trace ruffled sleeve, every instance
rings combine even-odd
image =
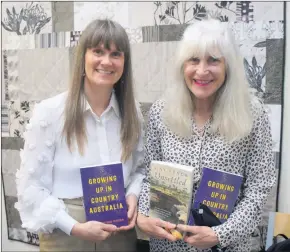
[[[55,141],[55,129],[60,120],[56,120],[55,116],[52,110],[47,108],[41,103],[35,106],[32,116],[24,134],[25,143],[24,148],[20,153],[21,161],[21,166],[16,175],[16,183],[18,200],[15,204],[15,208],[19,211],[22,223],[22,227],[32,232],[38,232],[51,233],[55,228],[59,228],[69,235],[73,226],[77,221],[68,215],[64,202],[51,195],[53,181],[52,176],[54,162],[54,154],[56,146]]]
[[[138,199],[140,193],[143,180],[145,176],[144,157],[144,121],[143,116],[141,112],[140,105],[137,101],[136,104],[137,112],[140,124],[140,130],[139,139],[136,148],[133,153],[132,155],[133,163],[132,171],[130,177],[130,184],[128,185],[126,195],[133,194],[137,196]]]

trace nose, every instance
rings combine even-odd
[[[201,60],[197,66],[196,73],[199,75],[205,75],[209,73],[208,65],[206,61]]]
[[[111,59],[109,54],[104,54],[106,55],[103,55],[101,62],[102,65],[111,65],[112,63]]]

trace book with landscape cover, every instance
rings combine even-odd
[[[222,223],[226,221],[232,212],[239,194],[240,188],[243,180],[243,176],[219,170],[212,169],[208,168],[203,168],[202,177],[193,202],[192,209],[198,209],[200,204],[201,203],[207,206]],[[190,214],[188,225],[194,225],[194,222],[192,214]]]
[[[150,203],[149,216],[152,217],[157,218],[176,224],[185,224],[188,222],[189,212],[191,206],[192,194],[192,190],[194,178],[194,168],[189,166],[181,165],[168,162],[156,161],[152,161],[150,165],[150,173],[149,177],[150,185]]]
[[[116,163],[112,164],[108,164],[88,167],[80,168],[83,193],[83,198],[86,216],[87,221],[95,220],[103,223],[116,225],[118,227],[128,225],[127,208],[125,194],[122,163]]]

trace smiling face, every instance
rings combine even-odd
[[[85,55],[85,84],[89,84],[92,88],[95,86],[100,86],[104,87],[113,88],[114,84],[120,79],[123,73],[124,67],[124,60],[125,62],[124,52],[118,51],[114,43],[110,43],[110,49],[105,48],[103,44],[96,47],[87,49]]]
[[[212,100],[215,96],[220,87],[222,86],[225,80],[226,72],[226,66],[225,61],[223,57],[218,58],[208,55],[203,56],[205,57],[193,57],[188,60],[184,62],[183,68],[183,72],[186,85],[192,93],[195,99],[200,100]]]

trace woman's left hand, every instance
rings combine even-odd
[[[215,232],[209,227],[203,226],[193,226],[183,225],[179,224],[177,227],[178,230],[189,233],[185,236],[184,241],[193,246],[197,248],[204,249],[210,248],[213,247],[219,243],[219,241],[217,237]]]
[[[118,228],[118,231],[123,231],[132,229],[135,225],[137,217],[137,200],[138,202],[136,195],[132,194],[131,194],[126,197],[126,200],[128,208],[128,212],[127,212],[129,224],[126,226],[125,226]]]

